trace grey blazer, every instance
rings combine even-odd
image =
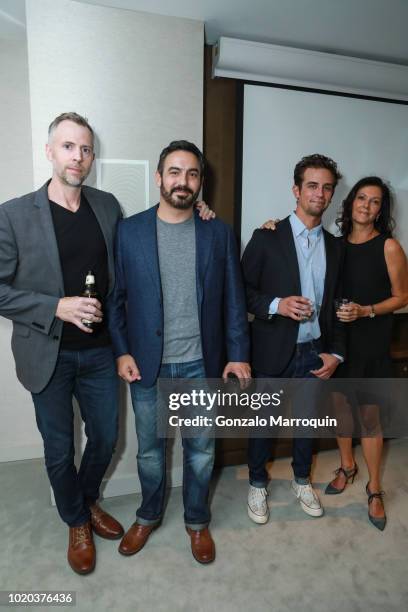
[[[59,299],[64,296],[64,287],[58,250],[48,198],[48,182],[37,191],[9,201],[0,206],[0,314],[13,321],[12,346],[18,379],[31,392],[38,393],[47,385],[54,371],[58,355],[62,329],[62,321],[54,317]],[[83,191],[99,223],[107,246],[109,274],[109,292],[113,289],[114,281],[113,244],[117,222],[121,216],[120,205],[113,195],[84,185]]]

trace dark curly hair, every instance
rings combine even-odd
[[[189,152],[196,156],[199,163],[200,169],[200,174],[202,179],[205,169],[205,160],[203,155],[196,145],[188,141],[184,140],[179,140],[177,141],[173,141],[166,147],[162,151],[159,158],[157,170],[161,176],[163,174],[164,164],[166,157],[172,153],[176,151],[184,151]]]
[[[299,188],[301,188],[305,170],[309,168],[326,169],[330,171],[334,180],[334,188],[342,177],[342,176],[335,161],[328,157],[320,154],[315,153],[304,157],[296,164],[294,171],[294,184]]]
[[[353,203],[359,190],[366,186],[375,186],[380,188],[382,192],[381,208],[378,216],[374,223],[374,228],[382,234],[388,234],[392,235],[395,223],[391,215],[392,201],[392,195],[389,187],[382,179],[376,176],[369,176],[361,179],[352,187],[342,204],[342,208],[336,221],[336,223],[343,237],[347,238],[350,234],[352,230],[352,209]]]

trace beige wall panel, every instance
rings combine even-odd
[[[88,117],[97,134],[97,157],[104,159],[147,160],[150,168],[150,200],[152,204],[158,200],[158,191],[152,178],[160,150],[173,139],[186,138],[202,146],[203,94],[203,26],[201,22],[87,5],[69,0],[26,0],[28,53],[34,182],[35,189],[50,177],[50,168],[44,154],[47,129],[51,120],[61,112],[74,110]],[[122,429],[115,461],[112,467],[106,493],[112,496],[137,490],[135,455],[137,444],[135,439],[133,415],[127,393],[122,393]],[[172,470],[172,485],[181,485],[182,462],[179,442],[173,455]],[[10,404],[17,403],[19,393],[25,397],[13,374],[13,382],[18,390]],[[16,187],[12,194],[31,190],[31,184],[24,188]],[[97,184],[94,173],[89,180],[90,184]],[[32,438],[38,438],[37,432],[32,431]]]
[[[69,0],[27,0],[27,14],[32,122],[33,126],[34,180],[37,187],[49,177],[49,167],[43,153],[46,130],[51,119],[62,111],[74,110],[88,117],[98,136],[97,157],[121,159],[148,160],[150,165],[150,191],[152,204],[159,198],[153,179],[153,172],[161,149],[173,139],[186,138],[202,145],[203,88],[203,24],[199,22],[84,4]]]
[[[0,203],[32,190],[33,184],[30,108],[28,76],[28,62],[25,32],[21,28],[21,33],[11,38],[0,38],[0,132],[2,140],[0,151]],[[0,438],[0,461],[42,456],[42,442],[36,426],[30,394],[19,384],[16,378],[13,358],[10,345],[11,329],[11,322],[0,317],[0,393],[1,415]]]

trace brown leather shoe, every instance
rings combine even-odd
[[[112,516],[103,510],[97,503],[90,505],[89,509],[91,514],[91,524],[94,532],[101,537],[112,540],[117,539],[123,536],[124,530],[121,524]]]
[[[213,562],[215,558],[215,545],[208,528],[205,528],[201,530],[193,530],[186,526],[186,531],[190,536],[192,553],[195,559],[200,563],[205,564]]]
[[[80,574],[87,574],[93,571],[95,566],[96,554],[95,547],[93,542],[92,533],[90,522],[84,524],[77,527],[69,527],[69,544],[67,556],[69,564],[74,571]]]
[[[118,549],[121,554],[129,556],[135,554],[141,550],[147,541],[152,531],[160,525],[142,525],[136,522],[130,527],[130,528],[124,536],[120,544]]]

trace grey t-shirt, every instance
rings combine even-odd
[[[166,223],[157,216],[157,232],[159,261],[163,299],[164,325],[164,342],[162,363],[175,363],[188,362],[202,358],[202,351],[197,303],[195,225],[193,217],[181,223]]]

